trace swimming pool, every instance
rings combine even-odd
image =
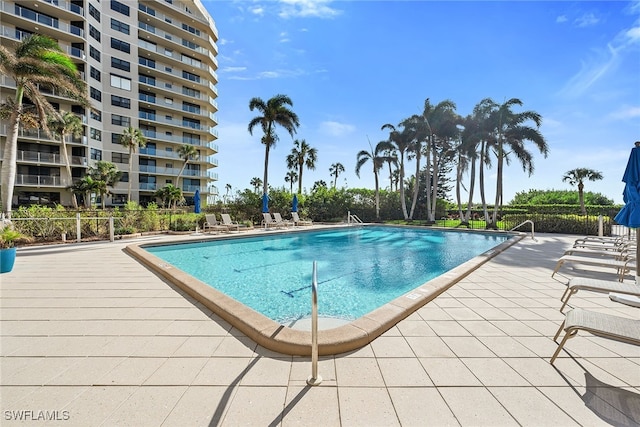
[[[292,329],[281,322],[310,313],[310,290],[305,288],[311,283],[312,260],[319,261],[319,307],[333,307],[332,300],[357,308],[347,313],[325,311],[324,317],[354,318],[359,313],[366,313],[347,324],[319,331],[318,342],[320,355],[336,354],[360,348],[433,299],[500,252],[526,236],[522,233],[487,233],[462,230],[422,234],[424,227],[383,227],[393,233],[382,235],[378,226],[351,227],[315,226],[313,231],[302,231],[298,228],[281,231],[255,231],[241,234],[194,238],[165,245],[139,243],[128,245],[124,250],[173,285],[178,287],[250,338],[267,349],[291,355],[311,355],[311,336],[309,331]],[[230,276],[240,275],[245,278],[235,282],[241,293],[262,299],[266,296],[259,283],[269,281],[275,284],[272,289],[283,302],[300,304],[297,312],[286,314],[276,321],[257,311],[270,307],[271,302],[255,309],[204,282],[208,276],[202,273],[204,266],[214,265],[227,266],[226,273]],[[392,300],[368,311],[372,306],[353,302],[350,296],[366,293],[370,296],[388,293],[371,285],[367,279],[377,275],[389,284],[398,297],[385,295]],[[404,243],[413,248],[413,252],[429,253],[437,258],[454,259],[463,263],[431,279],[433,274],[416,255],[399,249]],[[346,296],[331,290],[332,282],[342,281],[342,276],[359,285]],[[478,247],[479,255],[460,255],[462,250],[451,250],[462,242],[466,248],[475,246],[475,236],[480,236],[489,245]],[[193,258],[193,265],[177,267],[162,257],[176,248],[181,248],[173,256],[180,258]],[[283,270],[296,276],[283,279],[264,278],[265,270]],[[242,263],[236,264],[242,242],[256,251]],[[302,267],[282,267],[292,261],[281,256],[288,253],[297,261],[304,262]],[[351,273],[337,274],[335,263],[351,265]],[[360,243],[355,249],[347,250],[336,242],[342,240]],[[208,253],[210,245],[216,251],[232,248],[230,253]],[[319,258],[324,253],[339,256],[331,261]],[[417,278],[405,272],[413,268],[414,274],[427,274]],[[396,267],[395,273],[389,274],[387,269]],[[367,263],[368,258],[379,260],[375,263]],[[265,269],[265,259],[273,265]]]
[[[318,316],[355,320],[409,291],[505,241],[508,237],[503,234],[461,233],[423,229],[369,226],[337,230],[327,230],[165,246],[147,247],[146,250],[165,261],[275,321],[286,325],[311,314],[312,261],[318,261]]]

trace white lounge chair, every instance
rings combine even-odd
[[[640,285],[626,283],[622,283],[615,281],[600,280],[583,277],[574,277],[569,280],[567,287],[561,298],[562,304],[560,311],[562,312],[567,304],[571,296],[578,292],[580,290],[584,290],[601,293],[612,293],[640,296]]]
[[[552,365],[568,339],[574,337],[580,329],[595,335],[609,339],[640,345],[640,320],[616,316],[598,312],[580,309],[573,309],[567,312],[565,319],[555,335],[554,340],[556,342],[563,329],[566,333],[552,357],[550,362]]]
[[[598,267],[611,268],[615,268],[619,277],[620,282],[624,281],[624,276],[633,270],[635,270],[636,264],[634,256],[628,256],[623,259],[616,259],[597,257],[593,257],[570,255],[563,255],[558,261],[551,277],[555,275],[564,263],[583,265],[588,265]]]
[[[232,221],[232,220],[229,214],[224,214],[224,212],[221,216],[223,225],[227,226],[230,230],[234,230],[238,231],[242,228],[246,228],[246,225],[237,223],[237,222]]]
[[[292,212],[291,214],[294,225],[299,226],[312,226],[313,224],[311,220],[303,220],[299,218],[299,216],[298,212]]]
[[[270,213],[263,213],[263,219],[262,224],[265,228],[274,227],[279,228],[284,226],[284,224],[276,222],[273,218]]]
[[[205,216],[206,220],[203,226],[203,231],[205,232],[213,230],[218,232],[223,231],[229,232],[229,228],[222,224],[217,221],[215,214],[206,214]]]
[[[598,256],[624,258],[628,255],[635,253],[636,247],[636,243],[630,243],[628,242],[615,247],[605,247],[607,248],[599,247],[573,247],[565,251],[563,255]]]
[[[286,220],[284,220],[279,212],[275,212],[273,215],[274,219],[275,222],[280,224],[285,227],[287,227],[293,225],[293,222]]]

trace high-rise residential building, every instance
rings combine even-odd
[[[85,82],[91,106],[85,109],[71,99],[59,96],[54,88],[41,88],[55,109],[74,113],[83,119],[83,135],[66,137],[72,176],[68,174],[60,143],[37,129],[20,129],[18,141],[17,173],[13,201],[14,206],[36,203],[70,205],[72,194],[67,188],[86,175],[88,168],[100,160],[114,163],[124,174],[105,201],[107,206],[124,205],[131,180],[131,199],[142,204],[156,200],[154,193],[168,184],[181,188],[188,202],[198,189],[201,197],[211,203],[217,194],[215,169],[217,110],[217,32],[213,19],[199,0],[164,0],[150,1],[110,0],[0,0],[1,45],[11,48],[32,33],[53,37],[77,65]],[[140,129],[147,139],[147,145],[133,153],[131,174],[129,174],[129,150],[120,144],[120,136],[128,126]],[[15,81],[3,75],[0,82],[0,101],[15,96]],[[187,161],[180,155],[185,145],[194,146],[198,154]],[[7,120],[0,122],[0,148],[4,149],[8,125]]]

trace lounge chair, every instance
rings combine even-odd
[[[275,212],[273,215],[275,222],[281,224],[286,227],[289,226],[293,225],[293,222],[286,220],[284,220],[279,212]]]
[[[608,247],[604,248],[600,247],[573,247],[565,251],[563,255],[573,255],[596,256],[615,257],[620,259],[625,258],[628,254],[632,254],[636,249],[636,242],[632,243],[627,243],[614,247]]]
[[[239,231],[241,227],[242,228],[246,228],[246,225],[237,223],[237,222],[232,221],[232,220],[229,214],[221,214],[222,221],[223,225],[227,226],[230,230],[234,230]]]
[[[584,290],[601,293],[608,293],[612,292],[622,294],[640,296],[640,285],[603,280],[594,279],[583,277],[574,277],[569,280],[567,287],[561,298],[562,304],[560,311],[562,312],[567,304],[571,296],[580,290]]]
[[[222,224],[217,221],[215,214],[206,214],[205,216],[206,220],[203,226],[203,231],[205,232],[213,230],[218,232],[223,231],[229,232],[229,228]]]
[[[573,309],[567,312],[565,319],[555,335],[554,340],[556,342],[563,329],[566,333],[552,357],[550,362],[552,365],[568,339],[574,337],[579,330],[584,330],[594,335],[614,340],[640,345],[640,320],[616,316],[598,312],[580,309]]]
[[[563,264],[567,263],[588,265],[592,266],[610,268],[615,268],[619,277],[621,283],[624,279],[625,274],[629,273],[632,269],[635,270],[635,256],[630,255],[622,259],[616,259],[597,257],[593,257],[570,255],[563,255],[558,261],[551,277],[555,275]]]
[[[605,237],[588,236],[588,237],[576,239],[573,245],[574,249],[579,247],[595,249],[610,250],[614,250],[625,244],[630,242],[628,239],[620,237],[611,238]]]
[[[293,212],[291,213],[293,222],[295,226],[312,226],[313,224],[311,220],[303,220],[299,218],[299,216],[298,212]]]
[[[274,227],[278,228],[284,226],[284,224],[276,222],[273,218],[270,213],[263,213],[263,219],[262,224],[265,228]]]

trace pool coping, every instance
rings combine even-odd
[[[155,273],[181,289],[264,348],[283,354],[305,356],[311,355],[311,332],[290,328],[274,321],[166,262],[145,250],[145,246],[158,246],[157,243],[137,243],[126,246],[123,251],[131,256]],[[366,345],[461,280],[492,258],[526,237],[525,233],[507,232],[512,238],[437,277],[419,286],[348,324],[333,328],[318,331],[318,355],[332,355],[356,350]],[[236,234],[231,236],[173,241],[169,244],[195,243],[221,239],[254,237],[255,234],[241,236]],[[432,227],[438,230],[454,232],[485,232],[481,230],[455,230]],[[424,229],[423,227],[393,225],[396,227],[410,227]],[[308,227],[303,231],[314,231]],[[492,235],[501,232],[491,231]]]

